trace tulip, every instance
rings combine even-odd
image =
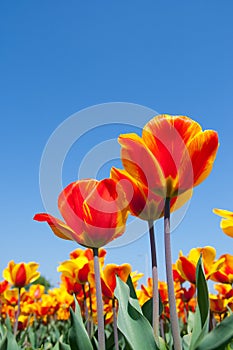
[[[194,284],[196,283],[196,267],[201,253],[202,257],[203,266],[206,278],[207,280],[220,269],[224,263],[225,258],[223,256],[219,259],[215,261],[216,253],[215,248],[208,246],[201,248],[194,248],[190,250],[186,258],[180,251],[180,255],[176,263],[177,270],[183,279],[188,281]]]
[[[220,257],[220,259],[224,261],[223,262],[221,265],[220,269],[219,269],[211,275],[211,280],[222,283],[226,283],[231,284],[233,283],[233,256],[229,254],[225,254]]]
[[[37,263],[33,262],[25,263],[20,263],[16,264],[13,260],[9,262],[8,266],[3,272],[3,276],[7,282],[8,281],[11,284],[18,288],[18,308],[15,317],[14,330],[14,334],[15,336],[18,328],[18,320],[20,313],[20,292],[21,288],[31,283],[39,278],[40,274],[37,270],[39,265]]]
[[[150,189],[155,193],[164,198],[172,198],[185,192],[200,184],[211,172],[218,146],[218,136],[216,132],[211,130],[203,131],[200,125],[191,119],[185,116],[158,115],[146,124],[143,129],[141,138],[135,134],[127,134],[119,136],[119,142],[123,148],[121,153],[123,165],[126,171],[139,182]]]
[[[114,334],[115,349],[118,350],[119,348],[118,336],[117,323],[116,307],[115,302],[114,291],[116,287],[116,274],[122,281],[126,282],[131,272],[131,266],[128,264],[123,264],[119,266],[115,264],[109,264],[104,268],[101,281],[103,294],[106,298],[108,298],[112,299],[113,324]]]
[[[73,240],[82,245],[93,249],[97,301],[98,317],[98,332],[99,350],[105,349],[103,310],[102,295],[100,277],[100,270],[98,256],[98,249],[123,234],[128,214],[128,206],[123,189],[114,179],[106,179],[99,181],[90,179],[88,180],[82,180],[74,182],[69,185],[63,190],[58,199],[58,207],[64,220],[64,222],[48,214],[43,213],[35,215],[34,219],[38,221],[43,221],[47,222],[55,234],[59,237],[65,239]]]
[[[102,277],[101,281],[103,294],[106,298],[114,299],[114,291],[116,287],[116,274],[122,281],[126,282],[131,272],[131,266],[128,264],[117,265],[115,264],[107,264],[103,271]]]
[[[91,180],[82,180],[74,182],[69,185],[63,190],[58,199],[58,207],[63,217],[65,222],[64,222],[48,214],[42,213],[34,215],[34,220],[47,222],[55,234],[59,237],[64,239],[73,240],[86,247],[99,248],[123,234],[128,214],[128,209],[124,193],[121,187],[117,185],[117,182],[112,179],[105,179],[100,181],[89,179]]]
[[[213,209],[213,212],[223,218],[220,223],[220,226],[223,232],[227,235],[231,237],[233,237],[233,212],[227,210],[217,209]]]
[[[149,211],[148,206],[154,209],[153,216],[150,214],[153,219],[160,216],[162,212],[160,202],[153,206],[153,196],[160,196],[163,200],[165,248],[167,277],[172,329],[175,350],[181,349],[178,321],[176,310],[172,271],[171,243],[170,242],[170,218],[171,200],[183,194],[188,194],[186,198],[190,198],[193,187],[199,185],[210,173],[212,169],[218,147],[218,136],[216,132],[211,130],[203,131],[201,127],[198,123],[187,117],[181,116],[159,115],[151,120],[144,126],[141,137],[135,134],[127,134],[119,136],[119,142],[122,147],[121,152],[122,162],[125,170],[134,180],[133,185],[139,185],[138,193],[141,198],[138,207],[131,205],[130,208],[135,214],[137,211],[146,215]],[[151,221],[150,223],[150,230],[152,257],[152,272],[157,266],[155,252],[153,235]],[[134,194],[133,190],[136,186],[132,186],[132,199]],[[152,276],[155,281],[156,274]]]
[[[3,272],[3,277],[11,284],[18,288],[21,288],[31,283],[39,278],[40,274],[37,270],[39,265],[37,263],[33,262],[25,263],[21,263],[15,264],[13,260],[9,262],[8,266]]]

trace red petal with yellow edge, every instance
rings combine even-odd
[[[177,264],[177,268],[182,277],[185,277],[185,279],[194,284],[195,284],[196,280],[196,268],[194,264],[189,261],[186,257],[182,256],[178,259]]]
[[[83,203],[85,199],[90,193],[97,185],[99,181],[90,179],[88,180],[83,180],[74,182],[70,184],[63,190],[59,196],[58,201],[58,207],[64,219],[67,224],[72,230],[78,234],[81,234],[84,229],[84,222]]]
[[[105,297],[111,299],[114,297],[114,290],[111,289],[108,285],[106,281],[102,278],[101,277],[101,282],[102,292]]]
[[[227,210],[214,208],[213,211],[215,214],[223,218],[233,220],[233,212]]]
[[[135,134],[127,134],[119,136],[118,140],[122,147],[121,152],[122,163],[127,172],[137,181],[163,197],[166,195],[166,191],[164,173],[158,161],[147,147],[142,138]]]
[[[120,265],[112,264],[108,264],[105,268],[103,272],[104,278],[105,281],[113,293],[115,289],[116,285],[116,275],[118,276],[125,282],[127,281],[128,277],[132,270],[130,265],[128,264],[123,264],[119,266]]]
[[[141,183],[135,180],[127,171],[113,168],[111,170],[111,177],[118,181],[121,185],[126,195],[127,202],[129,203],[129,207],[131,214],[140,218],[143,220],[155,220],[161,217],[163,211],[164,203],[164,199],[158,196],[157,196]]]
[[[65,223],[60,220],[56,218],[51,215],[44,213],[38,213],[40,214],[36,214],[33,219],[37,221],[43,222],[47,222],[48,224],[51,228],[55,235],[59,237],[60,238],[68,240],[75,240],[74,236],[75,234]]]
[[[225,254],[223,255],[222,255],[220,259],[223,258],[225,258],[225,263],[224,261],[223,269],[227,275],[229,274],[233,274],[233,256],[229,254]]]
[[[176,179],[179,171],[182,167],[182,163],[186,154],[188,154],[186,145],[201,129],[200,125],[189,118],[184,116],[159,115],[157,116],[147,123],[143,129],[142,137],[147,146],[156,158],[161,166],[166,178],[171,177],[172,179]]]
[[[78,272],[78,282],[80,283],[84,283],[88,281],[88,273],[90,272],[90,268],[89,263],[85,264]]]
[[[164,204],[164,198],[159,196],[154,193],[149,189],[144,184],[137,181],[125,170],[117,169],[113,167],[111,170],[111,177],[118,181],[121,185],[126,195],[127,202],[129,203],[129,209],[132,215],[136,216],[143,220],[149,221],[150,220],[156,220],[163,216]],[[177,199],[177,198],[172,201],[172,206]]]
[[[98,183],[94,190],[90,194],[83,203],[83,207],[85,219],[85,241],[87,242],[87,246],[94,247],[100,247],[106,244],[120,235],[124,232],[126,221],[128,214],[128,207],[123,190],[119,184],[114,179],[104,179]]]
[[[16,266],[15,273],[14,284],[16,287],[20,287],[20,288],[26,285],[27,277],[26,271],[26,267],[25,267],[24,263],[22,263],[18,266]]]
[[[194,182],[194,186],[198,185],[207,178],[210,173],[211,172],[216,155],[219,143],[218,142],[218,134],[214,131],[210,130],[206,130],[206,131],[198,133],[196,136],[188,145],[189,152],[192,164],[193,170]]]
[[[228,279],[227,275],[219,270],[220,271],[218,271],[211,275],[210,279],[213,281],[219,282],[222,283],[229,283],[229,279]]]

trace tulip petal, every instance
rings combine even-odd
[[[166,188],[165,183],[164,173],[158,161],[147,147],[143,139],[135,134],[127,134],[119,136],[118,140],[122,147],[121,152],[122,163],[127,172],[139,182],[153,191],[164,198],[166,195]]]
[[[132,215],[136,216],[143,220],[149,221],[150,220],[155,220],[159,218],[163,215],[164,203],[164,198],[158,196],[151,191],[141,182],[136,181],[126,170],[117,169],[113,167],[111,170],[111,177],[118,181],[121,185],[126,195],[127,202],[129,203],[129,209]]]
[[[36,214],[33,219],[37,221],[43,222],[47,222],[48,224],[51,228],[55,235],[59,237],[60,238],[68,240],[74,240],[73,235],[74,237],[74,232],[63,222],[60,220],[56,218],[51,215],[44,213],[38,213],[40,214]]]
[[[63,190],[59,196],[58,201],[58,207],[64,219],[67,224],[72,230],[78,234],[82,233],[84,229],[84,223],[83,204],[85,199],[96,186],[97,186],[98,182],[97,180],[90,179],[88,180],[83,180],[74,182],[70,184]]]
[[[196,266],[188,259],[184,256],[180,256],[178,260],[177,261],[176,266],[178,271],[183,278],[194,284],[195,284],[196,280]]]
[[[125,229],[126,220],[128,215],[128,205],[123,190],[115,180],[111,179],[105,179],[98,182],[97,186],[94,189],[86,198],[83,204],[83,209],[85,225],[85,229],[84,238],[88,246],[93,247],[101,247],[122,234]]]
[[[147,147],[148,147],[160,164],[166,178],[170,176],[173,180],[177,178],[178,173],[186,153],[187,156],[187,144],[195,135],[197,133],[201,131],[201,126],[189,118],[184,116],[159,115],[157,116],[147,123],[143,129],[142,137]]]
[[[198,185],[207,178],[210,173],[211,172],[216,155],[218,147],[218,136],[216,132],[211,130],[207,130],[198,134],[192,139],[188,145],[189,152],[192,164],[193,170],[194,182],[194,186]]]
[[[215,214],[221,217],[226,219],[230,219],[233,220],[233,212],[227,210],[214,208],[213,211]]]

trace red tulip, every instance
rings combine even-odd
[[[108,243],[123,234],[128,214],[128,207],[122,187],[113,179],[106,179],[99,181],[91,179],[87,180],[82,180],[74,182],[69,185],[63,190],[58,199],[58,207],[64,219],[64,222],[48,214],[44,213],[36,214],[34,219],[38,221],[43,221],[47,222],[55,234],[60,238],[73,240],[82,245],[87,247],[98,248]]]

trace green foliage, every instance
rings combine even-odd
[[[231,344],[229,343],[233,341],[233,314],[221,321],[210,333],[208,333],[202,340],[195,349],[196,350],[222,350],[226,349],[226,345]]]
[[[115,291],[115,295],[118,300],[119,304],[118,315],[118,327],[125,337],[128,343],[132,350],[136,350],[147,349],[149,350],[158,349],[154,338],[153,331],[152,327],[148,321],[143,315],[138,302],[136,299],[130,296],[130,290],[129,286],[116,276],[117,281],[117,285]]]
[[[75,314],[71,307],[70,309],[71,317],[71,327],[69,331],[69,343],[71,350],[93,350],[93,347],[89,338],[83,322],[79,305],[77,301],[75,299]]]
[[[208,290],[206,281],[202,266],[202,260],[201,255],[196,268],[196,277],[197,299],[197,305],[192,327],[191,332],[183,337],[183,346],[185,350],[194,350],[198,344],[208,332],[209,324],[209,303]]]
[[[142,311],[144,316],[147,318],[151,325],[152,325],[152,318],[153,302],[153,298],[151,298],[145,302],[142,306]],[[159,315],[161,315],[163,311],[163,305],[159,294]]]
[[[46,324],[41,320],[37,320],[30,326],[25,329],[18,332],[16,338],[13,334],[12,326],[9,317],[0,322],[0,350],[98,350],[97,331],[97,326],[93,325],[93,331],[90,339],[86,330],[79,305],[75,300],[75,312],[70,308],[70,320],[66,321],[59,321],[49,317]],[[159,338],[159,344],[156,344],[153,332],[151,325],[152,321],[152,299],[149,299],[141,308],[138,301],[131,278],[129,277],[126,284],[116,275],[117,283],[115,291],[115,295],[118,300],[118,318],[117,322],[118,326],[119,350],[139,350],[143,349],[154,350],[173,350],[173,343],[170,322],[163,314],[164,335],[164,339]],[[183,350],[233,350],[233,313],[229,311],[229,315],[209,333],[209,304],[207,284],[205,278],[202,266],[202,260],[200,256],[196,270],[197,304],[195,313],[189,311],[188,324],[184,326],[180,319],[180,325],[183,335]],[[108,324],[105,328],[106,350],[115,350],[114,336],[112,324]],[[163,306],[160,299],[160,316],[163,311]]]

